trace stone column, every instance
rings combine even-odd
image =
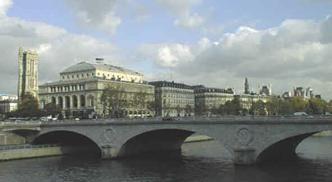
[[[63,95],[62,100],[63,109],[67,109],[66,102],[66,96],[64,96]]]
[[[55,98],[55,104],[58,105],[59,105],[59,97],[57,95]],[[51,99],[52,101],[52,98]]]
[[[80,109],[81,107],[80,95],[78,95],[77,97],[76,95],[77,101],[77,109]]]
[[[73,109],[73,97],[71,96],[69,96],[69,109]]]

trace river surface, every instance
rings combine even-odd
[[[248,182],[332,182],[332,137],[313,137],[307,139],[301,143],[297,150],[299,157],[293,161],[251,166],[234,166],[230,160],[230,156],[224,148],[215,141],[184,144],[181,156],[132,158],[119,160],[99,160],[94,158],[70,157],[56,157],[0,162],[0,182],[42,182],[46,181],[59,182],[86,182],[90,181],[97,182],[121,181],[136,182],[179,182],[192,181],[196,182],[211,181],[220,181],[231,182],[235,181]]]

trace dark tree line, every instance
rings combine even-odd
[[[39,106],[38,101],[34,96],[29,93],[27,93],[23,95],[19,103],[18,104],[18,109],[14,111],[7,114],[7,117],[13,117],[32,118],[34,117],[39,118],[39,117],[52,115],[54,117],[58,115],[61,115],[61,108],[52,103],[46,104],[43,109],[40,109]]]

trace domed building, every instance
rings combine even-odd
[[[60,80],[43,84],[39,86],[39,99],[41,108],[45,107],[45,104],[52,103],[60,107],[64,112],[66,117],[85,117],[93,115],[107,116],[114,115],[124,117],[132,117],[153,116],[154,114],[153,108],[148,106],[153,105],[154,99],[154,87],[144,82],[144,75],[134,71],[120,67],[102,63],[97,63],[81,62],[67,68],[60,73]],[[107,96],[105,90],[107,90],[108,95]]]

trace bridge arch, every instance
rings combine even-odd
[[[279,161],[283,161],[293,159],[297,156],[296,151],[297,148],[300,143],[307,138],[315,134],[322,132],[323,131],[309,131],[311,132],[307,132],[289,136],[285,138],[286,137],[282,138],[274,139],[274,141],[270,141],[266,146],[259,151],[257,157],[256,162],[270,162],[274,160]]]
[[[35,145],[42,144],[57,144],[61,146],[65,151],[63,152],[66,154],[76,153],[83,154],[87,154],[96,156],[101,157],[102,153],[102,151],[97,142],[93,139],[83,134],[76,131],[64,130],[55,130],[53,131],[41,133],[32,140],[31,144]]]
[[[181,152],[181,148],[187,138],[195,133],[195,134],[204,135],[210,137],[214,139],[230,153],[230,155],[233,155],[233,151],[229,147],[223,140],[215,136],[203,132],[190,129],[166,127],[167,128],[151,129],[143,131],[137,131],[130,136],[125,140],[123,141],[121,146],[119,150],[118,157],[132,156],[136,156],[142,154],[148,154],[153,152],[153,154],[159,153],[163,154],[167,153],[175,154],[173,153],[180,154]]]

